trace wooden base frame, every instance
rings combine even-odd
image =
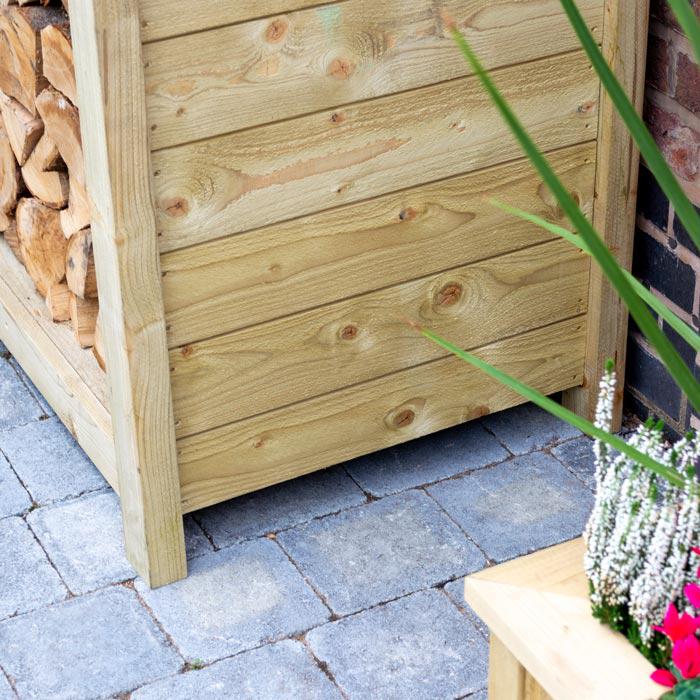
[[[461,365],[445,357],[427,355],[401,369],[403,379],[398,389],[388,374],[376,373],[364,398],[351,386],[304,400],[294,418],[297,435],[290,437],[289,418],[277,408],[230,424],[186,431],[173,408],[172,372],[191,349],[170,339],[164,294],[172,292],[162,275],[173,273],[192,250],[205,260],[214,234],[202,232],[196,248],[177,247],[182,231],[159,243],[163,213],[158,208],[154,174],[183,154],[197,156],[196,146],[170,148],[178,120],[170,121],[169,131],[156,133],[150,119],[145,73],[179,38],[159,22],[164,8],[179,20],[192,12],[228,46],[229,29],[215,29],[216,21],[187,0],[71,0],[71,21],[79,104],[86,118],[81,125],[99,291],[108,388],[89,354],[75,349],[66,330],[41,319],[41,302],[6,246],[0,242],[0,336],[121,497],[127,556],[140,575],[154,588],[186,576],[182,513],[358,455],[346,446],[349,421],[356,420],[366,435],[364,451],[389,446],[518,403],[518,397],[470,373],[459,386],[454,379]],[[596,382],[605,356],[624,358],[625,315],[594,271],[587,300],[569,283],[579,306],[562,315],[485,341],[479,347],[490,359],[549,393],[576,385],[565,400],[583,414],[591,415]],[[604,98],[598,147],[594,219],[626,265],[630,258],[637,164],[636,154]],[[607,54],[638,103],[643,77],[647,2],[622,0],[584,0],[589,15],[604,16],[603,39]],[[456,184],[499,183],[500,173],[484,145],[481,166],[474,181],[449,176],[446,216],[437,219],[438,231],[456,239],[452,217],[467,221],[476,214],[449,210],[460,192]],[[273,13],[307,9],[316,32],[338,18],[307,0],[265,0],[272,45],[286,24],[268,19]],[[595,124],[568,121],[572,136],[551,149],[564,162],[571,151],[592,169]],[[284,223],[269,225],[248,207],[251,233],[278,243],[289,235]],[[419,211],[402,203],[405,194],[387,190],[378,199],[398,215],[392,226],[421,216]],[[430,295],[439,320],[462,292],[459,284],[446,284]],[[257,14],[244,3],[230,3],[231,36],[245,36],[236,27]],[[257,186],[283,186],[294,165],[282,165],[277,180],[256,179]],[[359,330],[352,324],[342,326],[332,342],[354,341]],[[585,62],[571,45],[563,48],[570,71]],[[294,449],[300,440],[320,445],[315,459]],[[305,231],[323,231],[329,219],[305,217]],[[555,259],[580,277],[586,261]],[[426,388],[445,399],[442,407],[418,398]],[[418,86],[432,99],[441,101],[441,93],[426,80]],[[433,185],[415,181],[412,192],[431,197]],[[534,56],[545,75],[555,65],[551,58]],[[522,94],[518,72],[506,67],[516,94]],[[321,428],[313,425],[324,401],[328,418]],[[330,112],[329,122],[341,129],[345,113]],[[542,237],[530,245],[551,252],[554,245]],[[348,196],[348,216],[363,203]],[[372,303],[392,301],[389,297],[366,294]],[[572,99],[579,99],[570,84],[560,89]],[[470,132],[455,121],[449,134]],[[386,228],[377,205],[374,226]],[[236,148],[237,140],[222,137],[225,148]],[[538,189],[520,178],[521,192]],[[425,236],[435,229],[430,218],[424,226]],[[502,224],[489,220],[494,237]],[[235,325],[236,315],[229,310],[226,322]],[[472,400],[466,408],[462,396],[466,390]],[[460,77],[462,88],[479,93]],[[178,335],[187,329],[178,316]],[[371,416],[365,408],[371,401],[376,409]],[[390,138],[382,148],[399,147]],[[346,197],[344,184],[333,193]],[[297,241],[302,253],[309,242]],[[435,172],[436,187],[444,176]]]

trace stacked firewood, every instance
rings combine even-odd
[[[41,4],[31,4],[32,0],[0,0],[0,229],[13,252],[24,265],[39,292],[46,300],[48,312],[55,322],[71,322],[77,340],[83,348],[94,347],[99,309],[91,238],[89,205],[85,185],[85,176],[67,5],[69,0],[41,0]]]

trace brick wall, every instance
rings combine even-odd
[[[700,208],[700,68],[694,61],[689,45],[664,0],[652,0],[646,86],[645,119],[656,140],[693,203]],[[633,272],[685,320],[700,330],[700,256],[666,198],[649,172],[642,163],[639,185],[639,198]],[[626,409],[642,418],[654,413],[665,420],[671,432],[682,433],[690,427],[700,428],[700,421],[688,407],[687,402],[638,331],[632,322],[629,336],[626,381]],[[666,331],[686,361],[700,378],[699,359],[689,346],[667,327]],[[700,0],[693,0],[696,11],[700,17]]]

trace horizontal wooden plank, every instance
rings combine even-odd
[[[370,4],[365,0],[349,0],[341,5],[320,7],[154,43],[144,47],[147,104],[152,146],[156,150],[358,101],[420,87],[466,75],[471,72],[443,23],[433,0],[384,0]],[[503,3],[480,0],[444,0],[440,6],[463,24],[467,35],[488,69],[517,64],[578,49],[579,44],[562,8],[555,3],[530,0]],[[589,26],[599,35],[603,17],[603,0],[579,0],[579,6]]]
[[[586,312],[590,259],[566,241],[557,240],[395,286],[170,351],[170,363],[176,431],[179,438],[372,379],[444,356],[448,353],[433,344],[420,341],[405,319],[412,319],[435,330],[462,347],[472,348]]]
[[[504,214],[487,201],[495,197],[564,225],[564,217],[527,161],[520,161],[371,200],[177,251],[166,253],[161,257],[163,291],[170,348],[179,346],[370,291],[380,286],[388,286],[547,240],[550,236],[541,229]],[[549,154],[552,165],[589,215],[592,210],[596,144],[588,143]]]
[[[90,351],[83,350],[76,344],[72,331],[68,326],[54,323],[49,319],[45,304],[22,266],[14,257],[6,243],[0,238],[0,337],[63,422],[115,491],[119,492],[111,420],[107,404],[106,376],[97,365]]]
[[[190,511],[370,452],[397,444],[521,402],[520,398],[483,374],[452,356],[361,385],[180,440],[178,446],[183,509]],[[584,360],[585,316],[552,325],[484,347],[477,354],[546,393],[551,393],[580,383]]]
[[[325,5],[341,5],[344,0],[338,0],[331,2],[320,0],[232,0],[223,1],[203,0],[139,0],[142,41],[149,42],[174,36],[187,34],[244,21],[310,7]]]
[[[475,170],[517,158],[521,153],[475,76],[351,106],[340,111],[320,113],[153,153],[158,228],[162,250],[171,250],[424,183]],[[494,72],[496,80],[541,148],[549,150],[594,139],[597,129],[598,82],[582,51]]]

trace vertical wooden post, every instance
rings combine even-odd
[[[627,269],[631,268],[636,210],[639,153],[623,122],[605,91],[601,89],[598,154],[593,222],[621,264]],[[590,418],[594,416],[599,382],[608,358],[615,360],[619,381],[613,421],[616,430],[621,422],[628,320],[627,310],[594,262],[591,267],[591,279],[589,297],[588,334],[584,386],[565,392],[564,403],[579,414]],[[603,50],[613,70],[640,112],[643,106],[646,54],[649,14],[649,0],[605,0],[605,18],[603,30]]]
[[[100,299],[102,329],[111,395],[111,406],[127,556],[140,575],[154,588],[186,576],[186,561],[158,248],[152,190],[139,19],[136,0],[72,0],[70,9],[87,183],[92,208],[94,249]]]
[[[525,700],[526,680],[526,671],[522,665],[493,632],[490,633],[490,641],[488,687],[488,694],[489,700]]]

